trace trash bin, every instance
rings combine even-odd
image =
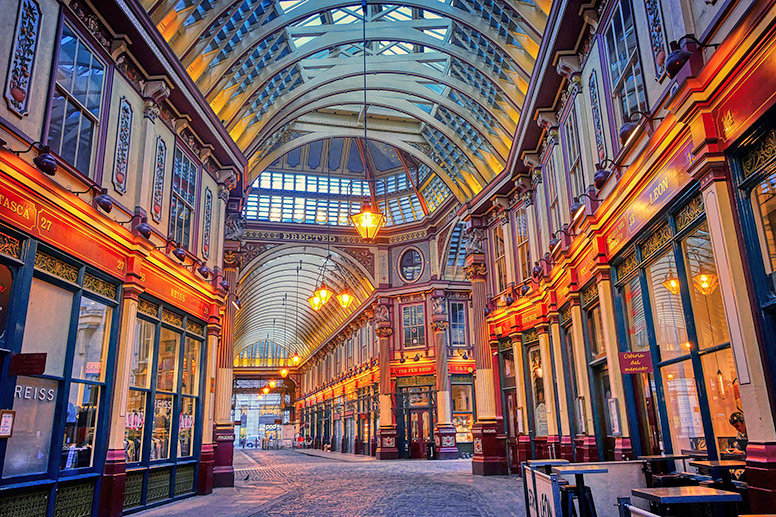
[[[435,459],[435,443],[433,442],[428,442],[426,447],[427,449],[427,460],[431,460]]]

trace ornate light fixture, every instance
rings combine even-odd
[[[280,374],[282,378],[286,378],[288,376],[289,372],[290,371],[286,368],[282,368],[280,371]]]
[[[324,281],[322,281],[319,286],[314,293],[314,296],[318,297],[321,301],[321,305],[325,305],[329,300],[333,294],[333,290],[328,287]]]
[[[301,359],[298,353],[295,353],[293,357],[292,358],[292,362],[295,364],[293,365],[298,365]]]
[[[711,295],[716,289],[719,283],[717,274],[701,272],[701,273],[693,277],[693,281],[696,289],[704,295]]]
[[[275,388],[277,384],[278,383],[274,380],[270,380],[269,383],[269,387],[271,388]]]
[[[269,387],[265,386],[262,390],[265,395],[269,393],[270,390]]]
[[[670,293],[677,296],[680,292],[680,283],[678,278],[674,274],[673,270],[671,266],[662,284]]]
[[[350,222],[358,232],[362,239],[369,240],[374,239],[380,229],[386,222],[385,216],[378,210],[374,211],[372,205],[369,201],[364,201],[360,212],[349,216]],[[363,49],[363,90],[364,130],[364,173],[368,175],[367,158],[368,143],[367,136],[367,84],[366,80],[367,68],[366,60],[367,48],[366,32],[367,4],[365,0],[362,1],[363,21],[363,37],[362,41]]]
[[[342,308],[346,308],[354,301],[354,296],[348,287],[345,287],[341,292],[336,295],[336,298]]]

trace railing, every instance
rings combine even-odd
[[[638,516],[643,517],[660,517],[658,515],[642,509],[632,505],[629,497],[618,497],[618,501],[617,504],[619,508],[620,517]]]

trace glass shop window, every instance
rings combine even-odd
[[[170,328],[157,321],[146,320],[146,314],[157,314],[158,306],[138,318],[136,329],[126,415],[124,447],[128,463],[168,460],[194,456],[197,431],[197,416],[199,397],[201,392],[203,341],[197,336]],[[175,324],[183,326],[184,319],[166,311],[165,322],[180,318]]]
[[[450,302],[449,317],[449,335],[450,345],[453,347],[466,347],[466,331],[465,308],[464,302]]]
[[[628,342],[629,351],[636,351],[645,349],[649,347],[646,317],[642,295],[641,283],[638,275],[624,284],[622,288],[622,294],[625,304],[625,312]]]
[[[646,272],[650,290],[653,321],[657,343],[662,361],[679,357],[689,353],[689,345],[682,301],[680,282],[677,276],[673,252],[669,251],[647,268]]]
[[[534,428],[536,436],[546,436],[548,433],[547,411],[545,397],[545,389],[543,376],[544,372],[539,346],[535,345],[529,349],[528,355],[531,392],[534,409]]]
[[[456,443],[467,443],[473,441],[472,433],[473,419],[473,407],[472,386],[468,384],[452,384],[451,389],[452,402],[453,424],[456,429]]]
[[[55,87],[51,103],[50,124],[48,138],[48,143],[53,152],[87,176],[92,176],[91,172],[95,151],[95,143],[98,139],[105,72],[105,66],[84,41],[69,26],[63,25],[57,62]]]
[[[55,462],[60,470],[95,467],[94,451],[101,434],[100,423],[105,420],[101,414],[100,407],[107,393],[106,378],[111,337],[113,308],[82,293],[75,287],[70,290],[56,286],[36,276],[31,282],[22,346],[22,353],[46,353],[46,366],[43,376],[17,376],[14,388],[12,409],[16,411],[13,435],[8,439],[3,468],[2,478],[24,475],[44,474],[50,472],[49,465]],[[46,255],[46,264],[70,278],[77,278],[78,268]],[[70,337],[71,321],[76,327],[74,338]],[[62,397],[58,396],[69,382],[68,392]],[[62,435],[54,436],[53,429],[63,429]],[[57,409],[58,403],[65,404],[58,414]]]
[[[402,308],[403,316],[403,323],[404,345],[406,348],[417,347],[421,347],[425,345],[425,334],[423,304],[407,306]]]
[[[577,122],[574,102],[572,100],[572,105],[564,125],[564,144],[568,169],[569,186],[572,197],[575,198],[585,192],[586,184],[582,167],[581,153],[579,141],[579,128]]]
[[[10,308],[11,296],[13,284],[13,273],[10,268],[0,263],[0,344],[5,340],[6,323],[8,312]]]
[[[766,272],[772,279],[776,278],[776,170],[773,170],[758,183],[751,193],[751,201],[753,205],[756,224]],[[772,281],[771,290],[776,286],[776,280]]]
[[[528,280],[530,276],[531,263],[527,213],[525,207],[515,211],[515,226],[516,244],[517,268],[520,282]]]
[[[588,335],[590,339],[589,346],[590,356],[594,359],[602,356],[605,354],[603,338],[603,329],[600,305],[596,305],[596,306],[586,311],[586,316]]]

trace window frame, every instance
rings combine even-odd
[[[63,158],[52,148],[51,152],[56,158],[58,165],[81,180],[85,184],[97,185],[101,184],[105,173],[104,168],[96,166],[103,161],[108,133],[107,129],[110,121],[111,96],[113,83],[114,67],[112,59],[90,33],[81,27],[81,23],[65,9],[56,29],[54,44],[54,56],[52,60],[52,74],[49,81],[46,102],[46,108],[43,121],[42,140],[45,145],[50,145],[49,138],[52,120],[52,111],[55,93],[57,89],[56,78],[59,62],[63,32],[66,25],[104,65],[103,89],[99,109],[101,115],[95,127],[92,144],[93,148],[90,162],[89,171],[84,172],[78,169],[75,164],[71,164]]]
[[[512,212],[512,226],[515,255],[516,283],[521,283],[527,281],[531,278],[531,257],[530,234],[528,220],[528,211],[526,206],[520,206]]]
[[[644,70],[633,5],[629,0],[621,0],[613,4],[608,14],[605,29],[601,32],[600,41],[602,47],[601,51],[605,80],[609,94],[612,100],[613,118],[617,127],[629,121],[633,112],[629,110],[624,110],[624,101],[619,92],[624,91],[627,82],[626,78],[629,70],[635,84],[639,76],[643,92],[643,99],[638,99],[636,110],[649,111],[649,101],[646,82],[644,75]],[[612,66],[617,65],[619,70],[619,60],[613,63],[609,47],[609,39],[615,28],[615,17],[618,17],[622,28],[622,35],[625,35],[622,13],[622,6],[626,1],[631,16],[633,36],[635,43],[633,52],[628,58],[622,70],[616,79],[612,79]],[[612,38],[614,42],[627,41],[623,39]],[[641,70],[639,75],[634,74],[636,69]],[[635,93],[638,98],[638,88]]]
[[[449,315],[448,338],[448,342],[453,349],[468,349],[469,345],[469,338],[467,330],[468,326],[468,312],[466,309],[466,302],[462,300],[448,300],[449,305],[448,310]],[[463,344],[459,344],[453,341],[453,331],[456,326],[462,327],[463,339],[464,337]],[[461,305],[462,322],[453,322],[453,316],[457,311],[453,311],[453,305]]]
[[[185,249],[195,254],[196,248],[197,250],[200,212],[200,199],[202,187],[203,171],[203,165],[179,139],[174,146],[170,184],[169,216],[168,227],[168,235],[171,240]],[[182,158],[190,161],[196,169],[195,178],[196,183],[193,192],[194,199],[191,205],[185,200],[181,194],[177,192],[174,185],[175,179],[175,171],[176,161],[175,156],[179,151]],[[190,209],[189,225],[187,238],[188,242],[179,242],[177,233],[178,227],[174,222],[174,208],[176,198],[188,208]]]
[[[506,241],[504,229],[505,224],[499,217],[494,225],[490,228],[493,270],[494,271],[492,288],[497,295],[505,291],[508,287],[508,277],[506,255]]]
[[[425,312],[425,303],[419,303],[402,305],[402,317],[401,321],[402,325],[402,348],[405,349],[425,348],[427,344],[425,324],[426,323]],[[407,330],[412,328],[421,329],[418,338],[418,343],[414,344],[407,340]],[[408,315],[411,323],[413,316],[417,318],[419,314],[421,320],[420,323],[414,323],[406,324]]]

